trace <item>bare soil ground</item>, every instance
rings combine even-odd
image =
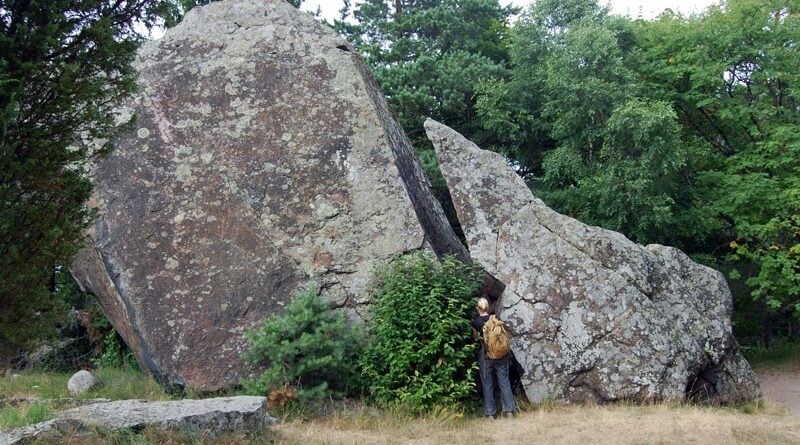
[[[784,406],[795,416],[800,416],[800,372],[792,372],[769,370],[757,372],[758,377],[764,398],[765,398],[779,405]]]

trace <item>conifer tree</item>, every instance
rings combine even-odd
[[[63,308],[53,297],[57,287],[54,278],[59,265],[65,265],[80,246],[82,230],[90,223],[93,212],[86,202],[92,191],[84,169],[91,158],[107,152],[114,127],[113,107],[135,88],[135,73],[130,64],[141,39],[133,25],[151,25],[165,4],[160,1],[144,0],[0,0],[0,368],[7,364],[19,348],[51,332]]]

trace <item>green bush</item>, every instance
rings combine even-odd
[[[354,383],[357,376],[357,358],[360,339],[354,327],[348,324],[343,312],[332,310],[327,302],[314,291],[313,286],[305,291],[294,297],[283,315],[274,315],[265,320],[260,329],[245,335],[251,349],[243,358],[254,363],[266,366],[265,370],[258,378],[243,380],[243,386],[247,392],[278,397],[277,404],[296,398],[303,403],[316,403],[331,397],[339,397],[352,392],[357,387]]]
[[[362,375],[374,400],[382,404],[399,404],[416,411],[425,411],[437,406],[460,407],[475,394],[476,345],[471,336],[470,319],[479,285],[480,269],[463,264],[453,257],[447,257],[441,264],[428,255],[421,254],[401,259],[379,275],[373,298],[374,305],[368,323],[370,342],[361,361]]]
[[[125,366],[129,367],[134,370],[138,370],[138,364],[132,350],[130,350],[117,332],[112,327],[103,337],[102,352],[98,355],[92,358],[91,363],[98,368],[119,368]]]

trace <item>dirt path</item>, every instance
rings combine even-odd
[[[762,392],[765,398],[784,406],[788,407],[791,413],[796,415],[800,415],[800,373],[772,371],[757,372],[757,373]]]

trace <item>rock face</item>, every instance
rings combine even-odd
[[[557,399],[572,401],[590,401],[675,399],[687,396],[722,401],[752,399],[760,394],[753,370],[739,352],[731,331],[732,299],[725,279],[719,272],[697,264],[676,249],[659,245],[639,246],[618,233],[586,225],[551,210],[540,201],[500,155],[482,150],[443,124],[430,120],[424,125],[437,153],[473,258],[507,286],[499,304],[499,314],[513,333],[512,349],[524,368],[523,384],[530,401]]]
[[[281,308],[310,281],[356,317],[373,269],[400,254],[422,248],[469,258],[429,190],[412,148],[396,121],[391,117],[379,87],[342,38],[284,1],[227,0],[192,9],[180,25],[168,31],[162,39],[146,44],[139,53],[140,91],[119,113],[119,122],[133,127],[115,141],[115,150],[93,168],[94,203],[101,213],[89,235],[91,246],[80,253],[70,268],[84,289],[96,294],[106,315],[135,352],[139,363],[163,383],[210,391],[229,386],[251,371],[240,358],[244,345],[241,335]]]
[[[268,415],[265,407],[266,399],[262,397],[241,396],[236,397],[156,402],[148,402],[140,400],[125,400],[95,404],[67,410],[60,413],[58,418],[31,426],[0,433],[0,445],[7,445],[28,443],[35,439],[42,439],[56,443],[61,435],[90,432],[92,428],[100,427],[108,430],[129,429],[140,430],[146,427],[154,427],[171,430],[185,430],[203,433],[203,438],[212,439],[225,433],[247,432],[256,432],[277,421]]]
[[[74,395],[78,395],[91,389],[99,383],[98,379],[90,372],[86,370],[80,370],[72,375],[68,381],[67,387],[70,393]]]

